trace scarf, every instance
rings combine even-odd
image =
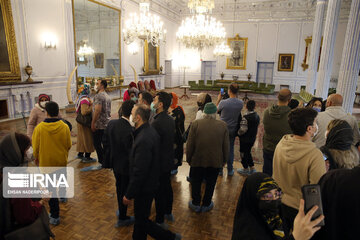
[[[173,109],[175,109],[179,107],[183,112],[185,116],[185,114],[184,109],[180,106],[178,104],[178,97],[176,93],[172,92],[171,91],[172,99],[172,103],[170,107]]]
[[[75,105],[76,110],[77,114],[80,110],[80,105],[84,103],[90,105],[89,97],[90,93],[90,84],[86,83],[84,83],[84,85],[79,88],[78,93],[78,97],[77,101]]]

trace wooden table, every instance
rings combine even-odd
[[[187,92],[187,89],[190,89],[190,86],[186,85],[182,85],[184,86],[180,86],[180,89],[184,89],[184,93],[180,98],[180,99],[185,98],[186,100],[189,99],[189,95],[188,97],[186,90]]]
[[[249,89],[241,89],[238,91],[245,93],[245,97],[244,95],[243,100],[244,102],[249,100],[248,96],[246,95],[251,92],[253,91]]]

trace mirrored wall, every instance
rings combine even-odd
[[[75,53],[76,63],[78,67],[77,72],[77,82],[78,86],[85,82],[90,83],[93,87],[96,79],[106,79],[108,82],[109,89],[116,89],[122,82],[121,70],[120,37],[120,10],[113,8],[92,0],[73,0],[74,33],[75,39]]]

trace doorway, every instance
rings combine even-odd
[[[216,76],[216,72],[215,74],[216,68],[216,61],[202,61],[201,68],[201,80],[204,80],[205,85],[207,82],[207,80],[211,80],[209,81],[215,80]]]
[[[257,82],[260,83],[272,84],[273,80],[273,74],[274,66],[274,62],[257,62]]]

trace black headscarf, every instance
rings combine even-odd
[[[359,239],[360,233],[360,222],[359,218],[360,214],[360,167],[356,167],[352,169],[338,169],[328,172],[320,179],[319,183],[321,187],[322,201],[325,220],[325,226],[320,229],[314,236],[312,239],[316,239],[339,240],[337,239],[348,240]]]
[[[233,229],[232,240],[254,239],[265,240],[269,239],[270,240],[277,239],[273,232],[273,229],[269,226],[264,217],[261,213],[258,206],[259,200],[259,196],[273,189],[279,189],[278,185],[275,183],[273,179],[266,174],[262,173],[254,173],[247,178],[244,183],[241,194],[239,198],[235,215]]]
[[[329,160],[330,165],[330,169],[337,169],[338,167],[337,163],[334,160],[329,150],[330,149],[335,149],[344,151],[349,150],[350,150],[353,142],[353,130],[349,124],[345,121],[343,121],[343,122],[335,126],[330,130],[326,139],[326,144],[320,148],[322,152],[326,155],[328,160]]]

